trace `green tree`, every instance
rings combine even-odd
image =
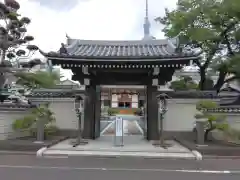
[[[181,76],[180,79],[175,81],[171,82],[170,88],[176,90],[185,90],[198,89],[198,85],[193,81],[191,77],[187,76]]]
[[[46,137],[52,133],[56,132],[57,128],[53,125],[53,122],[55,122],[55,118],[53,113],[49,108],[49,104],[41,104],[32,109],[32,111],[28,115],[15,121],[12,126],[14,130],[29,130],[34,137],[37,137],[38,142],[39,141],[43,141]],[[59,74],[51,72],[42,71],[39,71],[35,72],[18,72],[14,74],[17,78],[17,82],[16,83],[23,86],[28,92],[34,91],[35,89],[42,88],[50,88],[54,86],[60,81],[60,77]],[[23,96],[24,94],[26,92],[23,92]]]
[[[49,104],[43,104],[31,110],[30,114],[22,118],[15,120],[15,121],[12,125],[13,129],[16,130],[28,130],[31,134],[33,137],[37,137],[37,132],[41,125],[41,127],[42,137],[38,137],[38,141],[42,141],[47,138],[48,135],[50,135],[56,131],[57,129],[53,124],[55,121],[54,113],[49,109]]]
[[[41,104],[36,107],[26,116],[22,118],[16,120],[13,124],[13,129],[18,130],[29,130],[34,137],[37,137],[38,142],[39,141],[43,141],[46,137],[52,133],[56,132],[57,128],[53,125],[53,122],[55,122],[55,118],[53,113],[49,108],[49,104]],[[44,88],[50,88],[54,86],[60,81],[60,77],[59,74],[51,72],[42,71],[39,71],[35,72],[18,72],[14,74],[17,78],[17,79],[16,83],[23,86],[28,92],[34,91],[35,89]],[[24,91],[23,94],[25,93]]]
[[[55,86],[56,84],[60,82],[60,75],[56,73],[52,72],[42,71],[39,71],[35,72],[17,72],[13,74],[17,77],[16,85],[17,84],[18,84],[22,86],[28,91],[33,91],[34,89],[45,88],[51,88]]]
[[[240,56],[238,53],[237,55],[233,56],[229,62],[228,69],[228,73],[232,75],[232,76],[228,78],[223,82],[229,82],[233,80],[239,80],[240,78]]]
[[[196,119],[206,119],[205,126],[205,132],[204,137],[205,141],[209,141],[208,136],[210,132],[216,129],[223,131],[227,130],[228,129],[228,125],[226,121],[225,120],[226,117],[222,115],[218,115],[211,113],[210,114],[207,110],[211,109],[215,109],[219,107],[218,106],[217,103],[210,100],[203,100],[205,101],[200,101],[196,104],[196,108],[198,111],[198,112],[195,116]]]
[[[1,18],[0,25],[0,51],[1,55],[0,64],[1,69],[0,70],[0,89],[3,89],[6,82],[6,73],[12,72],[11,68],[13,67],[14,61],[18,63],[16,68],[19,68],[19,62],[21,59],[25,59],[30,57],[34,51],[38,50],[37,46],[28,43],[34,40],[33,36],[26,35],[27,31],[26,27],[30,24],[31,20],[27,17],[22,17],[18,12],[20,6],[18,2],[14,0],[5,0],[4,2],[0,2],[0,20]]]
[[[13,124],[13,129],[18,130],[29,130],[34,137],[37,137],[38,142],[39,141],[43,141],[46,136],[52,134],[50,133],[54,133],[57,129],[53,124],[54,121],[55,123],[55,118],[53,113],[49,108],[49,104],[41,104],[36,107],[26,116],[20,119],[17,119]],[[39,71],[35,72],[18,72],[14,74],[17,78],[17,82],[16,83],[23,86],[28,92],[40,88],[50,88],[54,86],[60,81],[60,77],[59,74],[50,72],[42,71]]]
[[[207,71],[212,64],[217,64],[216,69],[219,73],[219,78],[215,86],[218,91],[223,84],[228,71],[228,67],[232,63],[231,59],[239,52],[240,28],[240,4],[238,0],[223,0],[219,1],[213,0],[178,0],[177,6],[176,10],[170,11],[166,8],[165,16],[155,19],[165,26],[163,31],[167,37],[174,37],[178,36],[182,45],[179,49],[187,49],[196,50],[202,58],[200,61],[193,62],[199,67],[199,71],[201,78],[199,85],[200,90],[204,90],[206,87]],[[231,63],[224,63],[226,61],[231,61]]]

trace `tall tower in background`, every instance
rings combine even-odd
[[[150,40],[155,39],[150,33],[150,29],[151,25],[149,19],[149,12],[148,14],[149,9],[148,4],[148,0],[146,0],[145,9],[145,15],[143,27],[144,29],[144,35],[143,40]]]

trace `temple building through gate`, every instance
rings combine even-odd
[[[140,97],[138,91],[129,89],[125,91],[126,88],[112,88],[113,85],[117,87],[126,86],[141,86],[145,88],[145,97],[144,101],[146,105],[146,111],[147,116],[146,121],[147,128],[146,139],[153,140],[158,138],[157,120],[158,118],[158,104],[156,95],[159,85],[164,85],[166,82],[171,81],[174,71],[192,63],[200,58],[191,52],[183,52],[179,46],[178,39],[156,39],[151,36],[149,31],[150,25],[148,18],[148,8],[146,8],[146,14],[144,26],[144,38],[141,40],[117,41],[86,40],[67,38],[67,42],[63,44],[58,52],[40,52],[47,58],[50,65],[61,65],[62,68],[71,69],[74,74],[73,79],[78,81],[87,88],[85,88],[86,94],[84,116],[84,130],[83,134],[85,138],[94,139],[100,137],[100,120],[102,103],[109,103],[108,106],[115,108],[120,107],[135,108],[139,108],[141,105]],[[110,87],[114,90],[109,98],[101,102],[105,90]]]
[[[145,87],[143,86],[131,86],[127,85],[123,86],[119,85],[105,85],[101,86],[101,105],[102,107],[119,108],[140,108],[144,106],[145,96]]]

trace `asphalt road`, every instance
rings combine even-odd
[[[16,155],[0,155],[0,179],[7,180],[50,180],[72,180],[87,179],[91,180],[95,179],[100,180],[122,180],[127,179],[132,180],[171,179],[186,180],[190,179],[199,180],[211,180],[216,177],[219,180],[240,180],[240,160],[206,160],[202,161],[186,160],[158,160],[150,159],[128,158],[109,158],[75,157],[61,159],[49,158],[48,159],[38,158],[34,156]]]

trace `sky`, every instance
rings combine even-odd
[[[66,33],[72,38],[92,40],[137,40],[143,38],[143,22],[145,14],[145,0],[17,0],[20,2],[21,8],[19,12],[23,15],[31,18],[32,22],[28,29],[28,33],[35,37],[35,44],[45,51],[55,51],[59,49],[61,43],[66,41]],[[177,0],[149,0],[149,15],[152,27],[151,28],[152,35],[158,38],[164,38],[162,31],[161,33],[162,26],[153,20],[154,18],[164,15],[164,9],[167,8],[174,9]]]
[[[56,51],[60,48],[60,44],[66,42],[66,34],[72,38],[90,40],[138,40],[143,38],[143,25],[145,13],[145,0],[18,0],[21,6],[19,12],[22,16],[26,16],[31,19],[31,23],[28,27],[28,34],[34,36],[35,40],[32,42],[45,52]],[[165,38],[161,30],[163,27],[158,23],[153,20],[159,16],[164,16],[164,12],[165,8],[174,9],[176,4],[177,0],[149,0],[149,17],[151,24],[151,34],[157,38]],[[67,72],[69,78],[71,73]],[[36,54],[37,57],[42,55]]]

